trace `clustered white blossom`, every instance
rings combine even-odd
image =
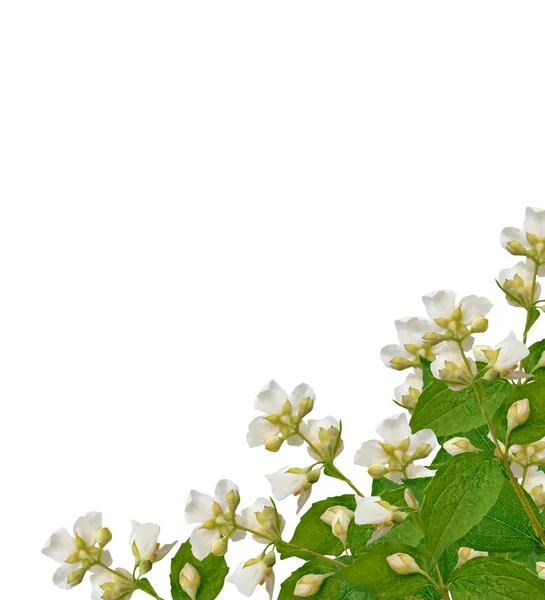
[[[454,291],[440,290],[422,296],[426,317],[409,317],[395,321],[399,344],[384,346],[380,356],[388,368],[410,371],[403,382],[394,389],[394,402],[412,415],[424,390],[424,369],[429,369],[429,375],[455,391],[499,378],[514,380],[531,377],[534,370],[545,366],[545,353],[530,374],[521,370],[520,363],[530,354],[525,342],[529,320],[521,342],[512,331],[494,347],[475,343],[475,337],[487,331],[491,301],[472,294],[458,299]],[[374,526],[370,544],[420,509],[418,502],[408,486],[402,503],[396,507],[377,495],[364,497],[355,485],[333,465],[344,448],[341,422],[332,416],[306,420],[315,405],[316,397],[311,387],[301,383],[289,394],[272,380],[257,395],[253,405],[261,414],[249,423],[247,441],[250,447],[264,446],[270,452],[279,452],[285,442],[293,446],[306,445],[311,460],[307,466],[286,466],[266,476],[276,501],[295,495],[299,513],[324,472],[346,482],[355,492],[355,510],[339,505],[330,506],[320,517],[346,550],[350,523]],[[276,544],[282,540],[285,522],[273,499],[261,498],[237,513],[241,500],[238,486],[225,478],[218,482],[213,496],[192,490],[185,505],[185,520],[196,526],[190,536],[192,552],[197,561],[226,554],[230,544],[249,536],[266,547],[256,556],[240,563],[228,578],[244,596],[250,596],[261,584],[273,598]],[[89,572],[93,600],[130,599],[141,578],[177,544],[158,545],[159,525],[133,521],[130,544],[134,558],[133,569],[113,568],[110,553],[104,549],[113,536],[103,525],[101,513],[89,513],[75,522],[72,535],[65,529],[58,529],[47,542],[42,552],[60,564],[52,581],[65,590],[79,585]],[[431,428],[412,433],[406,411],[386,419],[375,428],[380,439],[365,440],[353,458],[356,465],[366,467],[372,479],[386,478],[397,484],[407,480],[433,476],[435,471],[421,464],[435,452],[439,443]],[[545,210],[527,208],[523,230],[510,227],[502,230],[501,243],[512,254],[525,259],[499,273],[498,283],[510,304],[528,310],[528,320],[540,302],[541,287],[537,278],[545,275]],[[506,441],[492,440],[540,511],[545,508],[545,439],[526,445],[507,445],[512,431],[526,422],[531,411],[528,398],[521,398],[508,409]],[[309,573],[300,578],[293,592],[296,597],[313,597],[332,573]],[[201,583],[200,571],[188,561],[180,572],[180,586],[192,600],[196,600]],[[412,556],[398,552],[386,558],[391,569],[400,574],[425,573]],[[443,442],[443,449],[451,455],[483,451],[468,438],[455,436]],[[459,549],[457,567],[486,553],[463,547]],[[545,563],[537,562],[538,577],[545,579]]]

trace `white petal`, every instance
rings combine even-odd
[[[64,527],[56,530],[47,541],[42,550],[42,553],[47,556],[60,563],[64,563],[66,558],[75,551],[74,539]]]
[[[142,524],[134,520],[132,522],[132,530],[129,542],[130,545],[135,544],[141,556],[146,557],[154,554],[156,550],[160,529],[159,525],[148,523]]]
[[[499,343],[497,346],[500,350],[495,366],[501,369],[505,369],[507,370],[512,368],[529,354],[528,348],[516,338],[514,332],[511,332],[506,339]]]
[[[69,585],[67,580],[70,573],[71,573],[80,567],[80,562],[75,564],[64,564],[57,569],[54,574],[53,579],[53,583],[58,587],[62,589],[70,589],[74,586]]]
[[[403,440],[410,436],[411,432],[407,418],[406,413],[399,413],[399,414],[384,420],[377,426],[376,431],[384,440],[386,442],[396,446]]]
[[[398,320],[395,321],[399,342],[402,344],[415,344],[419,345],[423,343],[423,337],[427,332],[436,330],[437,328],[433,322],[432,324],[429,320],[417,317],[411,317]]]
[[[378,525],[384,523],[390,516],[390,511],[377,503],[382,499],[379,496],[365,497],[356,496],[357,507],[354,513],[354,520],[357,525]]]
[[[270,574],[267,578],[266,583],[266,590],[269,595],[269,600],[273,600],[275,581],[275,574],[272,570]]]
[[[102,528],[102,514],[97,512],[90,512],[77,520],[74,526],[74,533],[76,534],[85,541],[87,545],[94,545],[96,541],[96,532]]]
[[[441,290],[433,292],[422,297],[422,299],[428,314],[431,319],[444,318],[450,318],[456,307],[456,295],[454,291],[448,290]]]
[[[381,348],[381,359],[387,367],[391,368],[391,362],[394,358],[399,357],[406,358],[410,360],[413,358],[402,345],[389,345]]]
[[[368,467],[374,464],[387,464],[389,460],[389,456],[384,451],[379,442],[375,440],[370,440],[363,443],[359,450],[356,452],[354,461],[358,466]]]
[[[195,490],[191,490],[188,497],[185,508],[185,518],[186,522],[191,524],[196,523],[203,523],[212,517],[212,511],[214,500],[211,496],[202,493]]]
[[[255,447],[263,445],[268,438],[275,437],[279,432],[278,426],[272,424],[263,417],[257,417],[250,422],[247,437],[247,442],[250,447]]]
[[[161,560],[167,556],[171,550],[175,547],[178,542],[176,540],[175,542],[168,544],[163,545],[157,552],[156,555],[156,562],[160,561]]]
[[[294,435],[294,436],[288,438],[286,443],[291,446],[300,446],[304,444],[304,441],[298,436]]]
[[[436,437],[434,433],[431,429],[424,429],[417,432],[410,437],[410,443],[409,452],[413,452],[421,444],[429,444],[432,449],[436,447],[438,442]]]
[[[301,492],[298,497],[297,504],[297,509],[296,514],[299,514],[310,497],[312,492],[312,487],[309,488]]]
[[[471,326],[477,318],[486,316],[492,307],[492,303],[487,298],[472,295],[465,297],[461,300],[460,304],[462,311],[462,320],[466,325]]]
[[[245,596],[250,597],[258,586],[264,579],[264,575],[261,563],[257,563],[246,567],[244,567],[244,563],[240,563],[228,580],[235,585],[238,591]]]
[[[302,488],[305,480],[301,474],[287,473],[289,467],[285,467],[272,474],[265,476],[271,484],[273,494],[278,500],[282,500],[289,496],[299,492]]]
[[[267,507],[272,507],[272,504],[270,500],[263,498],[258,498],[255,503],[251,506],[242,510],[241,513],[242,519],[241,524],[245,527],[254,530],[260,526],[256,518],[256,513],[262,512]]]
[[[545,238],[545,210],[538,208],[527,207],[526,211],[524,223],[524,230],[535,235],[540,238]]]
[[[231,481],[226,479],[221,479],[218,483],[215,490],[215,495],[214,500],[222,507],[224,511],[227,511],[228,509],[226,498],[230,491],[240,491],[237,485]]]
[[[256,398],[254,402],[255,408],[267,414],[279,414],[283,405],[288,399],[287,393],[272,379],[261,391]]]
[[[423,384],[422,371],[418,369],[418,372],[410,373],[406,378],[402,385],[396,387],[394,391],[395,398],[398,403],[402,403],[403,396],[409,394],[411,388],[415,389],[421,392],[423,388]]]
[[[197,560],[204,560],[211,552],[211,548],[214,542],[220,538],[220,534],[216,529],[212,530],[197,528],[191,533],[190,540],[192,551]]]
[[[246,532],[241,530],[235,530],[231,535],[229,539],[231,540],[229,541],[235,542],[239,541],[245,538],[246,536]]]
[[[407,478],[410,479],[432,477],[435,475],[435,471],[429,469],[425,467],[412,463],[406,468],[407,474]]]
[[[524,248],[529,248],[529,244],[523,231],[517,228],[512,227],[508,227],[503,229],[500,236],[500,240],[503,247],[507,250],[507,244],[512,241],[516,241],[520,243]]]
[[[308,398],[315,400],[315,394],[312,388],[306,384],[303,383],[298,385],[293,391],[289,398],[291,403],[293,407],[293,411],[295,414],[298,410],[301,400]]]

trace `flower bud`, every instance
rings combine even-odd
[[[183,591],[189,596],[191,600],[196,600],[197,593],[201,583],[201,578],[199,573],[195,567],[191,563],[186,563],[181,571],[179,580]]]
[[[541,356],[537,364],[533,367],[532,372],[535,372],[536,370],[545,366],[545,350],[541,355]]]
[[[432,450],[432,449],[431,445],[426,443],[421,443],[415,450],[412,455],[412,460],[417,460],[425,458],[429,456]]]
[[[240,503],[240,493],[236,490],[230,490],[226,496],[226,500],[229,511],[234,514],[237,508]]]
[[[285,438],[279,436],[275,436],[275,437],[268,438],[265,442],[265,449],[270,452],[277,452],[282,446]]]
[[[488,556],[488,552],[479,552],[467,547],[460,547],[458,551],[458,561],[456,567],[460,567],[461,566],[470,560],[474,558]]]
[[[74,571],[68,574],[67,580],[68,584],[73,587],[81,584],[88,569],[84,568],[80,568]]]
[[[344,546],[346,546],[347,540],[347,533],[350,523],[354,516],[354,512],[351,510],[343,506],[332,506],[323,513],[320,518],[321,520],[331,526],[333,535],[339,539],[340,539]]]
[[[545,562],[540,561],[536,563],[536,570],[539,578],[541,579],[545,579]]]
[[[211,549],[212,553],[216,556],[223,556],[227,553],[228,547],[228,542],[226,538],[222,537],[213,543]]]
[[[510,254],[517,256],[526,256],[527,252],[523,245],[520,242],[516,241],[510,241],[506,244],[506,248]]]
[[[434,345],[446,340],[446,335],[435,332],[427,332],[423,337],[424,341],[430,344]]]
[[[110,530],[108,528],[104,527],[97,532],[96,536],[96,540],[98,544],[101,548],[105,547],[112,539],[112,534]]]
[[[529,400],[526,398],[518,401],[512,404],[508,411],[507,415],[508,425],[508,429],[511,430],[525,423],[529,417],[530,413],[530,407]]]
[[[299,405],[298,414],[299,419],[302,419],[312,411],[314,407],[314,399],[310,397],[302,399]]]
[[[276,564],[276,556],[274,552],[275,551],[270,551],[262,558],[262,562],[266,567],[271,568]]]
[[[386,469],[384,465],[377,463],[371,465],[368,469],[368,474],[374,479],[379,479],[385,475],[386,471]]]
[[[443,444],[443,448],[452,456],[467,452],[479,452],[480,450],[474,446],[467,438],[459,437],[454,437],[448,440]]]
[[[391,367],[395,370],[404,370],[413,366],[413,361],[407,359],[402,357],[394,357],[390,362]]]
[[[395,511],[392,515],[391,519],[393,523],[398,524],[403,522],[407,519],[408,515],[408,514],[402,511]]]
[[[488,319],[484,317],[479,317],[473,322],[472,327],[471,329],[473,333],[482,333],[487,331],[488,327]]]
[[[309,574],[302,577],[296,584],[293,595],[297,597],[309,597],[315,595],[319,590],[325,580],[335,574],[333,573],[326,574]]]
[[[395,572],[401,575],[406,575],[414,573],[421,573],[423,572],[414,559],[414,558],[407,554],[403,553],[398,553],[388,556],[386,559],[391,569]]]
[[[310,484],[315,484],[319,479],[321,474],[321,470],[319,469],[314,469],[309,472],[307,476],[307,479]]]

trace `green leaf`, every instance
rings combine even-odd
[[[356,503],[354,495],[344,495],[325,499],[313,504],[301,518],[289,543],[323,555],[338,556],[344,551],[343,543],[332,533],[331,526],[322,521],[321,517],[327,509],[336,506],[343,506],[355,511]],[[308,561],[314,557],[310,554],[293,548],[285,544],[277,544],[281,558],[285,559],[295,555]]]
[[[528,309],[527,314],[527,318],[525,328],[525,332],[528,332],[538,319],[540,317],[540,313],[538,309],[534,306],[533,306]]]
[[[494,552],[509,552],[531,548],[540,543],[540,539],[535,533],[530,520],[509,480],[505,479],[497,500],[494,505],[477,525],[470,530],[460,541],[461,545],[481,551]]]
[[[385,477],[373,481],[372,488],[372,496],[379,496],[384,500],[390,503],[391,505],[400,507],[407,506],[404,496],[405,489],[404,486],[397,484]]]
[[[347,545],[352,555],[357,556],[368,549],[368,545],[367,544],[374,531],[374,527],[371,525],[357,525],[353,519],[349,525],[347,533]]]
[[[387,544],[375,547],[360,556],[351,564],[337,572],[334,577],[347,582],[354,588],[375,595],[382,600],[398,600],[414,594],[427,584],[427,580],[420,574],[400,575],[394,572],[389,566],[386,560],[388,556],[400,552],[410,554],[423,567],[422,558],[417,555],[414,548],[398,545]]]
[[[529,348],[529,354],[522,362],[522,366],[525,372],[529,373],[535,368],[539,361],[542,355],[545,350],[545,339],[532,344]],[[540,377],[545,375],[545,367],[541,367],[532,374],[536,377]]]
[[[432,362],[421,356],[420,360],[422,367],[423,385],[423,389],[425,388],[435,380],[431,371],[431,363]]]
[[[536,571],[536,552],[534,547],[530,549],[522,550],[509,553],[508,558],[516,562],[523,564],[533,572]]]
[[[541,378],[528,384],[514,388],[510,396],[502,405],[498,410],[493,419],[494,428],[499,436],[500,440],[504,441],[507,427],[507,413],[510,406],[516,401],[524,398],[528,398],[530,405],[530,415],[527,421],[513,430],[510,435],[509,444],[529,444],[542,439],[545,435],[545,380]]]
[[[463,536],[484,517],[496,501],[505,479],[502,467],[495,459],[481,453],[465,453],[454,457],[444,468],[440,469],[426,488],[422,505],[422,515],[427,545],[431,560],[435,562],[447,547]]]
[[[465,432],[460,432],[455,435],[458,437],[462,437],[466,438],[476,447],[486,452],[490,455],[494,454],[495,445],[488,437],[489,431],[487,425]],[[444,448],[441,448],[431,463],[430,468],[434,469],[438,469],[446,465],[452,457]],[[439,437],[438,439],[439,443],[444,444],[444,442],[455,436],[452,435]]]
[[[182,590],[179,579],[180,573],[186,563],[189,563],[197,569],[201,578],[201,584],[199,588],[198,596],[199,600],[213,600],[219,595],[224,585],[225,579],[229,571],[224,557],[217,557],[211,554],[202,561],[197,560],[194,556],[191,550],[191,543],[188,541],[181,546],[171,562],[171,592],[173,600],[190,600],[190,597]]]
[[[447,581],[452,573],[456,567],[458,562],[458,545],[452,545],[447,548],[443,553],[437,563],[444,581]]]
[[[441,600],[441,596],[440,592],[430,584],[418,591],[418,596],[413,597],[419,600]]]
[[[545,600],[545,582],[539,579],[535,574],[519,563],[504,558],[494,557],[472,559],[459,568],[455,570],[450,585],[450,589],[453,600]]]
[[[423,391],[415,408],[411,421],[411,428],[413,433],[423,429],[432,429],[437,436],[452,436],[462,431],[466,431],[480,427],[485,424],[485,420],[480,409],[478,400],[472,387],[455,392],[449,389],[445,383],[436,380]],[[486,413],[491,417],[511,392],[512,387],[506,380],[497,380],[492,382],[485,381],[481,383],[485,398]]]
[[[419,504],[421,504],[423,500],[424,492],[427,486],[433,478],[431,477],[423,477],[425,478],[403,479],[404,485],[410,490],[411,490]]]
[[[136,583],[136,588],[145,592],[158,600],[160,600],[160,598],[148,579],[144,578],[145,579],[139,579]]]
[[[298,600],[298,597],[294,596],[293,592],[297,583],[304,575],[333,573],[338,569],[333,565],[317,560],[313,560],[308,562],[294,572],[282,583],[278,597],[278,600]],[[362,592],[353,589],[349,584],[342,582],[331,577],[326,579],[316,594],[312,598],[318,600],[376,600],[374,597]]]

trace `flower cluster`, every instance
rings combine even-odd
[[[173,600],[218,597],[226,579],[247,597],[262,585],[272,600],[274,594],[276,561],[295,556],[306,562],[282,584],[280,597],[346,598],[362,594],[373,600],[429,598],[460,600],[471,598],[545,598],[545,415],[545,339],[528,347],[527,336],[542,312],[541,288],[538,278],[545,275],[545,210],[528,208],[523,229],[505,228],[500,236],[503,247],[525,260],[501,271],[497,282],[509,304],[526,310],[526,322],[520,339],[512,332],[494,346],[475,343],[487,330],[491,301],[472,294],[458,299],[452,290],[435,291],[422,297],[426,315],[396,320],[398,343],[382,348],[381,359],[392,370],[410,372],[394,390],[394,403],[404,410],[376,426],[377,439],[364,440],[354,457],[355,465],[366,468],[372,492],[365,497],[356,483],[339,469],[336,459],[344,450],[342,422],[333,416],[310,420],[317,399],[310,385],[300,384],[289,394],[272,380],[257,395],[253,404],[260,414],[248,424],[247,444],[277,454],[285,444],[305,447],[307,460],[286,466],[267,476],[272,497],[259,497],[251,506],[242,501],[238,485],[223,478],[211,495],[191,489],[185,507],[185,521],[195,527],[172,561],[171,583]],[[93,600],[123,600],[139,590],[161,600],[146,576],[177,544],[159,545],[159,526],[134,522],[129,542],[134,560],[132,569],[114,568],[107,547],[112,538],[99,513],[91,513],[77,520],[71,535],[65,528],[55,531],[42,551],[60,564],[52,580],[61,588],[77,587],[89,573]],[[331,477],[346,485],[348,494],[318,500],[302,516],[290,541],[284,539],[286,522],[276,503],[290,496],[297,497],[297,513],[302,511],[322,478]],[[231,544],[250,537],[261,546],[229,574],[225,559]]]

